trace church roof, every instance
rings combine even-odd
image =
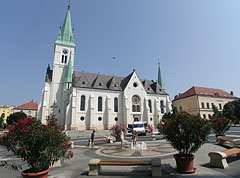
[[[101,89],[108,90],[123,91],[126,87],[133,74],[133,72],[126,77],[113,76],[109,75],[99,74],[84,72],[75,72],[74,70],[73,77],[73,87],[84,88]],[[154,80],[141,80],[142,83],[145,88],[147,93],[154,94],[167,94],[161,87],[158,83],[153,81]]]
[[[29,102],[18,106],[16,106],[16,108],[21,109],[38,109],[38,105],[32,101]]]
[[[178,96],[175,97],[174,100],[178,100],[184,98],[196,95],[202,95],[209,96],[222,97],[233,98],[237,98],[237,97],[220,89],[209,88],[193,86],[193,87]]]
[[[59,32],[57,41],[54,43],[61,44],[75,47],[76,46],[74,42],[73,32],[71,24],[70,7],[69,5],[68,8],[65,18],[64,22]]]

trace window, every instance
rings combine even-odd
[[[98,97],[98,111],[102,111],[102,97]]]
[[[135,88],[139,85],[138,84],[137,82],[134,82],[133,85]]]
[[[204,102],[201,103],[203,109],[204,107],[205,109]]]
[[[182,106],[179,107],[180,113],[182,110]]]
[[[151,100],[148,100],[149,110],[150,108],[150,113],[152,113],[152,107]]]
[[[83,116],[79,118],[81,119],[79,120],[84,121],[84,117]]]
[[[205,103],[207,104],[207,109],[211,108],[209,107],[209,103]]]
[[[219,109],[222,109],[222,106],[219,102]]]
[[[136,95],[135,94],[132,98],[132,112],[140,112],[140,98]]]
[[[81,102],[80,109],[81,111],[85,111],[85,96],[83,94],[81,97]]]
[[[68,52],[65,48],[62,52],[62,57],[61,62],[63,63],[67,63],[68,53]]]
[[[211,103],[213,109],[214,106],[214,103]]]
[[[164,103],[162,99],[160,102],[161,113],[163,114],[164,112]]]
[[[114,99],[114,112],[118,112],[118,98],[116,96]]]

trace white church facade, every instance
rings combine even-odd
[[[54,114],[58,120],[58,124],[64,129],[80,130],[93,129],[101,130],[110,128],[115,124],[123,124],[126,126],[134,121],[144,121],[156,128],[161,121],[162,116],[167,112],[171,112],[171,103],[168,95],[165,91],[161,76],[160,68],[158,65],[158,81],[154,82],[153,80],[141,80],[135,70],[126,77],[122,77],[91,73],[74,71],[74,64],[75,46],[71,24],[70,7],[68,7],[67,13],[63,24],[60,30],[57,40],[54,45],[54,55],[53,66],[52,70],[48,65],[45,81],[45,86],[42,92],[42,99],[38,111],[38,119],[45,123],[48,115]]]

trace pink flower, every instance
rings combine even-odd
[[[8,130],[10,130],[11,125],[9,125],[5,128]]]
[[[22,152],[26,149],[22,147],[18,150],[21,152]]]
[[[73,152],[72,151],[68,151],[71,158],[73,157]]]

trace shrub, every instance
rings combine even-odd
[[[34,118],[26,118],[22,121],[20,120],[16,123],[14,122],[6,128],[10,131],[4,135],[0,140],[0,145],[6,146],[7,150],[12,152],[19,157],[24,161],[26,161],[29,167],[29,172],[39,172],[47,169],[57,161],[61,158],[62,159],[66,159],[72,157],[73,153],[70,151],[68,151],[68,146],[69,138],[60,130],[56,124],[57,119],[53,116],[47,118],[47,125],[43,124],[38,120]]]
[[[210,119],[212,127],[213,132],[217,135],[224,135],[224,134],[231,126],[231,120],[226,118],[220,117],[211,117]]]
[[[110,130],[112,136],[117,137],[118,137],[122,134],[121,133],[122,128],[125,133],[126,131],[126,126],[125,128],[123,124],[115,124],[117,125],[113,125],[113,126]]]
[[[211,130],[211,126],[208,121],[208,120],[203,119],[198,115],[191,115],[185,112],[179,112],[181,113],[176,113],[176,115],[166,120],[165,119],[164,125],[161,125],[160,130],[160,131],[166,138],[175,149],[179,151],[179,153],[183,155],[187,155],[191,154],[195,152],[206,142]]]

